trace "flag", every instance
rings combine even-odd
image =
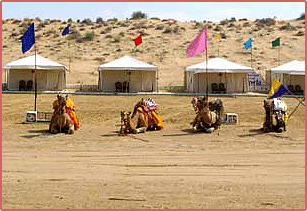
[[[277,46],[280,46],[280,38],[278,38],[273,41],[272,42],[272,46],[273,48]]]
[[[271,99],[274,98],[279,97],[286,93],[290,93],[290,91],[280,82],[276,79],[274,79],[272,85],[270,92],[268,94],[267,98]]]
[[[22,43],[22,52],[24,53],[31,49],[31,48],[34,44],[35,42],[35,38],[34,23],[32,23],[24,34],[21,39]]]
[[[63,30],[62,34],[63,36],[69,34],[69,25],[67,25],[67,27]]]
[[[243,43],[247,51],[249,48],[252,48],[252,39],[250,38],[249,40],[244,43]]]
[[[216,34],[216,38],[218,42],[219,41],[221,40],[221,34]]]
[[[139,36],[134,39],[135,46],[137,46],[141,44],[142,42],[142,35],[140,34]]]
[[[205,27],[200,34],[198,34],[196,38],[191,42],[186,51],[187,57],[193,57],[197,54],[201,54],[203,52],[207,50],[207,30]]]

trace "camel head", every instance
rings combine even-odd
[[[142,99],[138,102],[137,103],[135,106],[135,108],[139,107],[140,106],[145,106],[145,102],[143,98],[140,98]]]
[[[131,112],[127,112],[121,111],[121,125],[122,123],[121,129],[121,133],[126,133],[130,130],[128,129],[131,128],[130,126],[131,116]]]
[[[204,106],[204,102],[203,99],[199,98],[192,98],[191,102],[194,109],[196,113],[197,113],[202,110]]]
[[[196,113],[197,111],[197,107],[198,99],[194,97],[193,99],[192,97],[191,103]]]
[[[271,100],[265,99],[264,102],[264,108],[266,112],[267,113],[271,113],[272,109],[273,111],[273,106],[274,106]]]
[[[123,123],[125,125],[130,122],[131,118],[131,112],[127,112],[121,111],[121,120]]]

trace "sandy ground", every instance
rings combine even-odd
[[[192,133],[190,123],[195,115],[190,102],[192,97],[151,96],[160,106],[164,122],[164,130],[129,136],[116,136],[120,117],[120,109],[130,110],[140,97],[134,96],[73,96],[82,128],[73,135],[60,134],[52,135],[47,132],[48,124],[25,124],[25,111],[34,109],[34,95],[3,94],[2,99],[2,152],[3,158],[2,175],[3,209],[32,209],[36,208],[49,209],[97,209],[115,208],[122,209],[147,209],[151,208],[166,209],[186,208],[191,209],[235,208],[264,209],[304,209],[305,205],[305,106],[300,106],[290,119],[286,133],[262,133],[260,129],[264,118],[263,99],[259,97],[247,98],[222,98],[227,113],[237,113],[239,117],[239,125],[223,125],[220,130],[210,134]],[[38,111],[51,111],[51,105],[56,95],[38,95]],[[297,104],[297,100],[288,98],[284,100],[292,111]]]

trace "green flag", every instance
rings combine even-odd
[[[277,46],[280,46],[280,38],[278,38],[273,41],[272,42],[272,46],[273,48]]]

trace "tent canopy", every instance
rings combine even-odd
[[[130,57],[129,56],[125,56],[121,58],[105,64],[99,66],[99,70],[144,70],[155,71],[158,69],[157,67],[144,62],[138,60]]]
[[[33,55],[31,56],[17,60],[7,64],[2,68],[5,69],[35,69],[35,55]],[[56,62],[50,60],[39,55],[37,55],[36,58],[36,66],[38,70],[67,70],[67,67],[63,65]]]
[[[299,61],[295,60],[290,62],[289,62],[280,66],[271,69],[271,71],[274,73],[282,73],[296,75],[305,75],[305,61]]]
[[[185,69],[188,71],[193,71],[196,73],[202,73],[206,72],[206,66],[209,73],[234,73],[252,73],[254,72],[252,68],[237,64],[233,62],[230,62],[225,59],[221,58],[215,58],[208,60],[208,64],[205,63],[207,63],[206,61],[199,63],[195,65],[190,66]]]

